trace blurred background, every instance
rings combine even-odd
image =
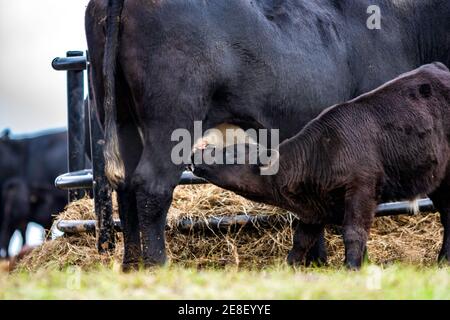
[[[84,12],[89,0],[40,0],[36,1],[24,0],[0,0],[0,132],[9,127],[12,131],[12,136],[32,135],[39,131],[66,127],[66,72],[56,72],[51,67],[51,60],[58,56],[65,56],[67,50],[86,50],[86,45],[84,29]],[[43,235],[42,228],[30,224],[27,233],[29,244],[35,244],[40,242]],[[15,254],[21,243],[21,237],[15,234],[9,250],[11,254]]]
[[[53,58],[59,56],[64,56],[67,50],[85,50],[87,46],[85,42],[84,23],[84,10],[89,0],[40,0],[36,1],[24,0],[0,0],[0,130],[7,127],[15,134],[32,133],[39,130],[66,126],[66,108],[65,73],[53,71],[50,65]]]

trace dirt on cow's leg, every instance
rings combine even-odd
[[[322,234],[323,236],[324,229],[324,225],[311,225],[305,224],[298,222],[295,228],[293,239],[293,246],[288,256],[287,261],[289,265],[296,266],[301,265],[305,263],[305,259],[307,255],[310,250],[316,243],[319,239]]]
[[[345,203],[345,212],[343,226],[343,232],[345,251],[345,261],[346,265],[349,269],[356,270],[360,269],[363,261],[366,249],[367,241],[370,229],[375,213],[376,205],[377,205],[373,191],[375,189],[368,184],[358,183],[359,187],[347,191]]]
[[[365,249],[365,245],[368,237],[368,233],[365,229],[355,225],[349,225],[345,227],[344,235],[345,257],[345,263],[348,268],[354,270],[358,270],[361,266],[363,261]]]
[[[438,260],[441,263],[445,263],[450,264],[450,200],[448,196],[450,191],[449,183],[445,181],[434,193],[430,195],[430,199],[432,200],[435,207],[440,213],[440,219],[443,226],[444,232],[443,242],[441,249],[439,253]]]
[[[129,105],[129,101],[123,98],[126,94],[121,94],[118,98],[121,106],[120,113],[122,122],[120,124],[118,134],[120,149],[120,154],[124,164],[125,172],[125,181],[118,186],[117,193],[117,197],[119,209],[119,213],[123,230],[124,244],[124,252],[122,268],[125,272],[137,270],[142,262],[142,246],[135,191],[131,182],[132,177],[139,161],[142,151],[142,143],[140,137],[138,128],[130,118],[129,112],[125,111],[132,109]]]
[[[122,268],[124,272],[136,270],[139,268],[140,260],[142,256],[141,241],[137,211],[136,200],[136,194],[128,188],[122,186],[117,190],[117,194],[119,207],[119,214],[123,231],[124,245],[124,252]]]
[[[165,264],[167,259],[165,245],[165,228],[167,213],[171,203],[173,190],[163,188],[161,189],[153,185],[142,185],[137,188],[136,194],[138,207],[139,221],[142,238],[143,259],[145,267],[151,267]]]
[[[171,204],[173,192],[178,183],[184,167],[180,165],[178,166],[173,164],[170,157],[171,150],[169,145],[154,150],[151,144],[146,144],[140,161],[133,176],[133,186],[136,193],[136,201],[142,241],[142,249],[144,266],[147,267],[162,265],[166,262],[165,237],[166,216]]]

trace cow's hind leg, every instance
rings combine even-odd
[[[359,269],[362,264],[366,249],[366,245],[370,229],[375,214],[376,204],[374,189],[368,184],[358,183],[356,188],[348,190],[346,194],[345,205],[345,212],[343,226],[343,233],[345,249],[345,261],[348,268],[353,269]]]
[[[309,264],[313,262],[308,260],[307,256],[313,245],[314,247],[321,237],[321,235],[323,239],[324,225],[316,225],[304,224],[300,222],[297,222],[294,233],[293,238],[293,246],[288,256],[287,261],[289,265],[297,266],[305,263]]]
[[[138,269],[142,254],[141,245],[141,239],[139,229],[139,225],[136,202],[136,196],[133,190],[130,190],[130,186],[121,186],[117,191],[118,202],[119,206],[119,214],[123,231],[124,245],[123,268],[125,272]]]
[[[136,270],[139,266],[142,256],[141,239],[139,222],[138,217],[138,210],[136,202],[136,194],[131,183],[131,179],[136,168],[142,153],[142,144],[139,133],[136,126],[128,118],[128,122],[120,123],[118,135],[121,154],[123,160],[125,171],[125,179],[124,183],[120,184],[116,190],[118,202],[119,212],[123,233],[124,244],[123,267],[123,271],[127,271]],[[128,114],[121,114],[121,118],[127,119]]]
[[[133,176],[133,187],[135,191],[139,222],[142,240],[142,245],[144,264],[147,267],[164,264],[166,262],[165,239],[165,234],[166,218],[168,210],[171,204],[173,191],[178,184],[184,165],[176,165],[171,162],[171,143],[160,143],[165,139],[160,139],[146,142],[142,156]]]
[[[450,192],[450,186],[446,183],[440,186],[437,190],[430,195],[430,199],[432,200],[435,207],[439,212],[440,216],[440,219],[444,229],[444,236],[442,246],[438,258],[438,262],[446,262],[450,265],[450,200],[449,196]]]

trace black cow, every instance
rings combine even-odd
[[[22,233],[22,237],[25,242],[25,230],[29,222],[35,222],[47,229],[51,227],[52,215],[61,212],[67,202],[67,193],[56,189],[53,182],[57,176],[67,171],[67,132],[63,132],[47,134],[41,134],[33,138],[17,139],[10,139],[10,130],[5,130],[0,137],[0,251],[7,252],[9,241],[16,228]],[[84,103],[85,120],[84,125],[86,129],[84,138],[85,144],[86,163],[88,167],[91,154],[88,100],[86,99]],[[2,187],[9,178],[9,182],[4,189],[3,200],[1,192]],[[8,210],[4,210],[8,203],[17,203]],[[9,223],[2,223],[8,217]],[[21,190],[24,192],[14,192],[14,190]],[[25,191],[29,194],[25,197]],[[28,207],[28,211],[23,209]]]
[[[20,231],[25,245],[26,243],[26,233],[27,227],[30,222],[36,223],[42,226],[46,229],[50,229],[53,220],[53,216],[61,212],[67,202],[67,194],[58,190],[51,186],[47,185],[47,181],[43,181],[38,184],[30,185],[26,179],[21,177],[16,177],[10,179],[3,184],[3,189],[1,193],[2,214],[0,222],[0,247],[5,255],[8,256],[7,251],[11,237],[16,230]]]
[[[28,222],[36,222],[48,229],[51,225],[52,215],[61,211],[67,202],[67,193],[56,189],[53,182],[57,176],[67,171],[67,132],[58,132],[29,138],[17,139],[4,138],[0,139],[0,189],[2,193],[0,199],[0,251],[7,254],[8,245],[12,234],[18,228],[24,234]]]
[[[344,101],[374,88],[397,75],[429,62],[440,61],[450,65],[450,3],[446,0],[407,0],[403,1],[379,0],[227,0],[175,0],[155,1],[91,0],[86,11],[86,28],[92,68],[90,76],[94,90],[93,94],[106,134],[105,155],[109,180],[117,189],[125,242],[124,267],[135,267],[143,256],[144,265],[162,264],[166,259],[164,229],[167,211],[184,165],[171,163],[171,151],[177,142],[170,141],[174,129],[183,128],[193,132],[194,120],[202,121],[205,130],[221,123],[235,124],[243,128],[280,128],[281,140],[291,137],[327,106]],[[366,11],[370,5],[379,5],[382,16],[381,30],[369,30],[366,23],[369,16]]]
[[[28,214],[30,211],[30,195],[28,187],[25,180],[18,178],[12,178],[4,182],[0,194],[1,197],[0,204],[2,204],[0,220],[0,250],[5,252],[0,252],[0,255],[7,255],[10,240],[15,230],[19,230],[25,243],[26,235],[26,231],[28,223]]]
[[[437,63],[424,66],[401,76],[375,90],[350,101],[327,109],[295,136],[279,145],[279,173],[272,175],[262,175],[259,169],[268,170],[264,165],[248,163],[244,165],[232,164],[195,165],[194,172],[199,176],[207,179],[213,183],[249,198],[281,207],[290,210],[296,214],[300,221],[296,227],[293,247],[287,260],[291,264],[303,263],[306,253],[317,240],[326,224],[342,224],[347,267],[360,268],[370,227],[375,214],[377,203],[398,200],[412,200],[428,194],[440,214],[444,230],[444,240],[438,259],[450,262],[450,152],[450,72],[443,64]],[[240,154],[233,148],[213,150],[224,157],[234,158]],[[246,145],[245,155],[248,160],[252,145]]]

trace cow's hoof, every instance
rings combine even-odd
[[[353,262],[346,262],[346,266],[348,270],[353,271],[357,271],[361,269],[361,263]]]
[[[125,261],[122,265],[122,272],[127,273],[138,271],[140,268],[140,264],[137,262],[129,262],[125,263]]]
[[[304,265],[304,257],[303,257],[300,255],[291,251],[288,255],[287,259],[287,263],[289,266],[296,267],[303,265]]]
[[[320,258],[310,259],[306,259],[305,264],[308,267],[320,267],[325,266],[329,263],[328,262],[326,257],[318,257]]]
[[[306,260],[305,265],[308,266],[323,266],[327,265],[327,253],[322,251],[320,252],[313,252],[315,253],[310,252],[306,257]]]
[[[167,262],[167,258],[165,256],[157,259],[144,259],[144,268],[149,269],[165,266]]]

